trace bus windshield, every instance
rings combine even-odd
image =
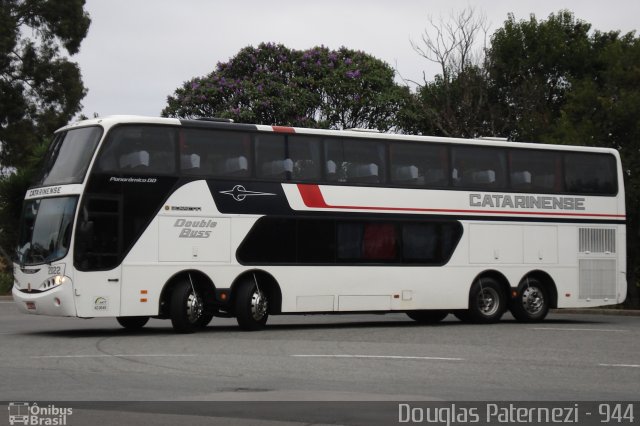
[[[86,127],[71,130],[57,134],[50,146],[45,159],[42,174],[35,186],[44,186],[79,183],[83,181],[93,155],[102,133],[101,127]]]
[[[33,265],[53,262],[66,256],[69,248],[73,219],[77,203],[78,196],[29,200],[25,203],[23,212],[19,239],[16,253],[18,262],[22,265]]]

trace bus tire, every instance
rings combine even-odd
[[[200,319],[199,324],[200,327],[203,328],[207,327],[214,317],[214,315],[212,314],[203,313]]]
[[[259,288],[254,280],[246,280],[239,283],[234,299],[235,311],[237,322],[242,329],[248,331],[255,331],[264,328],[268,318],[268,301],[267,294]]]
[[[196,293],[188,280],[183,280],[178,283],[172,291],[170,305],[170,318],[175,332],[185,334],[194,332],[198,329],[203,327],[203,302],[201,296]]]
[[[408,317],[417,322],[423,324],[433,324],[441,321],[448,315],[449,311],[439,310],[417,310],[415,311],[410,311],[406,313]]]
[[[490,277],[480,277],[472,284],[469,297],[469,308],[463,318],[468,316],[470,322],[484,324],[499,322],[506,309],[507,299],[504,290],[497,281]]]
[[[146,325],[149,320],[149,316],[127,316],[125,317],[118,317],[116,318],[119,324],[124,328],[128,330],[138,330],[142,328]]]
[[[550,300],[549,293],[546,288],[541,282],[534,278],[526,278],[520,285],[518,289],[518,296],[511,301],[510,311],[517,321],[522,322],[537,322],[541,321],[547,316],[550,306]]]

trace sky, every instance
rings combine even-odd
[[[533,13],[540,20],[562,9],[569,9],[577,18],[592,24],[592,28],[602,31],[619,30],[624,33],[640,29],[640,0],[327,0],[87,0],[85,7],[92,19],[88,35],[82,43],[80,53],[71,57],[80,67],[88,93],[84,100],[82,113],[88,117],[127,114],[158,116],[166,104],[166,99],[184,82],[210,73],[218,62],[226,62],[244,47],[265,42],[281,43],[290,48],[303,50],[322,45],[334,50],[343,47],[363,51],[388,63],[397,71],[397,80],[423,81],[423,74],[430,81],[438,71],[438,67],[418,55],[411,46],[411,41],[418,42],[428,25],[429,18],[447,21],[450,15],[469,7],[475,8],[475,14],[485,14],[489,27],[489,35],[502,26],[510,12],[517,20],[526,19]]]

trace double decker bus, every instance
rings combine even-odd
[[[30,314],[79,317],[115,317],[124,328],[142,328],[150,317],[170,319],[176,332],[192,332],[207,325],[215,316],[236,318],[242,329],[262,329],[270,314],[404,312],[415,321],[433,323],[452,313],[465,322],[493,323],[509,310],[518,321],[541,321],[551,308],[590,307],[621,303],[626,296],[625,210],[622,172],[618,152],[610,149],[386,134],[361,131],[338,131],[241,124],[210,119],[192,120],[119,116],[81,121],[56,131],[39,180],[26,192],[15,262],[13,296],[20,310]]]

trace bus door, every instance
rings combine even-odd
[[[88,194],[83,201],[78,216],[74,252],[74,262],[76,269],[74,280],[74,295],[78,317],[112,317],[120,315],[120,293],[122,276],[121,257],[123,246],[123,231],[122,196],[116,195],[94,195]]]
[[[76,304],[77,316],[82,317],[112,317],[120,315],[120,295],[121,267],[119,266],[111,271],[82,272],[78,271],[74,280],[74,295]]]

